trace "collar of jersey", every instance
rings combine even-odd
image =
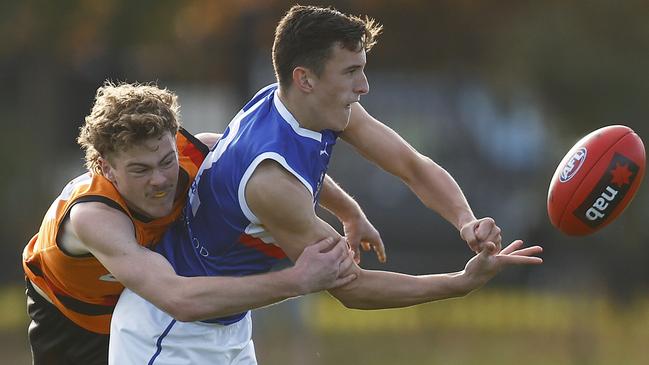
[[[290,112],[285,106],[280,99],[276,89],[273,96],[273,101],[276,108],[284,121],[287,122],[298,135],[316,140],[321,143],[322,139],[322,133],[314,131],[301,127],[298,122],[293,116]]]

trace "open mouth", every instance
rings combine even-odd
[[[156,199],[163,198],[167,195],[167,192],[163,191],[159,192],[157,192],[153,194],[152,195],[153,198],[158,198]]]

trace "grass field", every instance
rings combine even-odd
[[[255,343],[260,364],[337,364],[381,364],[515,365],[636,365],[647,364],[646,356],[649,339],[649,298],[638,298],[624,308],[618,308],[605,298],[591,295],[572,295],[491,289],[487,288],[468,297],[397,310],[359,311],[345,309],[327,295],[315,295],[255,311]],[[21,365],[30,363],[26,335],[26,321],[23,292],[19,286],[0,290],[0,304],[3,309],[0,319],[0,351],[3,355],[1,363]]]

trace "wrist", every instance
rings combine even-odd
[[[477,219],[471,210],[470,209],[468,210],[463,212],[459,214],[457,219],[456,222],[456,229],[460,232],[462,228],[463,227],[467,224]]]
[[[294,265],[288,268],[276,272],[280,277],[278,282],[284,283],[283,287],[284,291],[286,297],[290,298],[308,294],[312,291],[307,280],[305,279],[307,276],[301,272],[300,267]]]
[[[333,212],[336,217],[342,222],[347,222],[357,220],[365,217],[364,213],[356,201],[350,200],[345,204],[338,207],[335,212]]]
[[[459,274],[457,278],[458,278],[458,292],[460,292],[462,296],[464,296],[481,287],[487,282],[482,280],[466,270],[462,270]]]

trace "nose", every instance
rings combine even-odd
[[[367,78],[364,72],[361,72],[361,76],[357,82],[356,86],[355,91],[357,94],[362,95],[367,94],[369,91],[369,83]]]
[[[150,180],[150,184],[154,186],[161,186],[165,184],[167,180],[167,178],[163,172],[159,169],[153,169]]]

